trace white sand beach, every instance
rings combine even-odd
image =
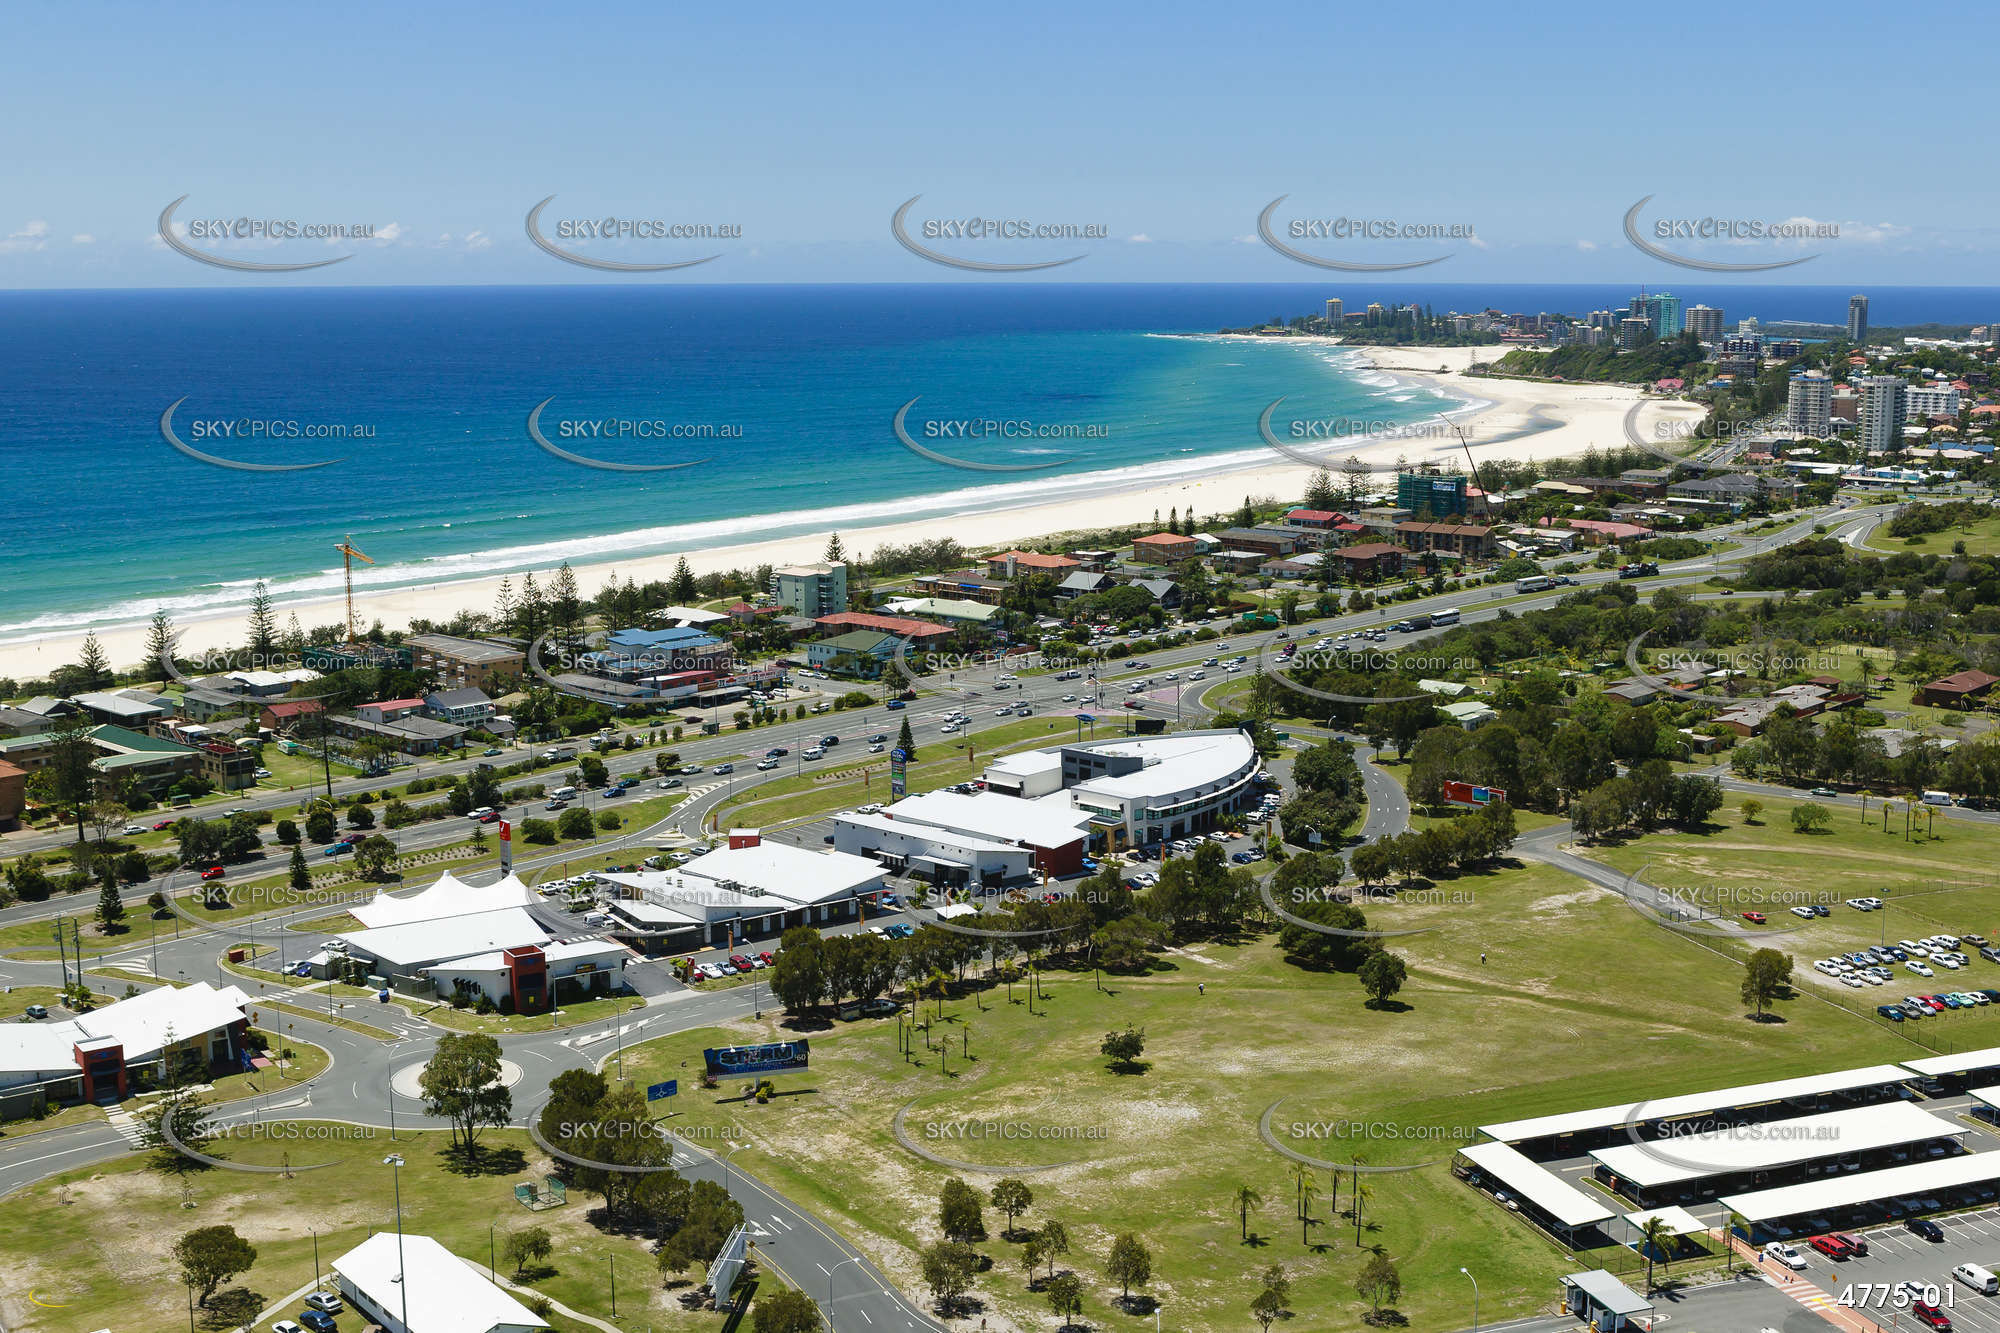
[[[1467,431],[1475,459],[1550,459],[1625,444],[1622,418],[1643,395],[1635,388],[1594,384],[1557,384],[1465,377],[1462,372],[1475,358],[1492,359],[1494,348],[1366,349],[1372,366],[1418,388],[1434,387],[1478,405],[1453,417]],[[1205,515],[1234,510],[1246,497],[1296,500],[1311,476],[1306,465],[1273,452],[1235,469],[1170,484],[1130,488],[1057,503],[1021,505],[982,513],[844,528],[840,535],[849,552],[865,553],[876,546],[950,536],[972,551],[1029,543],[1053,535],[1146,521],[1171,509]],[[490,609],[501,576],[356,594],[358,619],[402,628],[415,616],[444,622],[461,609]],[[695,573],[815,560],[823,553],[829,533],[822,532],[685,552]],[[1413,462],[1434,457],[1448,466],[1465,458],[1457,439],[1435,433],[1422,438],[1300,446],[1335,469],[1351,455],[1387,471],[1400,455]],[[76,660],[83,635],[78,633],[0,647],[0,675],[26,681]],[[581,590],[593,595],[612,573],[641,582],[670,577],[681,555],[668,553],[574,568]],[[179,623],[181,652],[189,654],[243,643],[245,618],[239,611]],[[100,629],[98,637],[114,667],[136,667],[144,654],[144,628]],[[1695,422],[1703,411],[1692,404],[1653,399],[1641,414],[1638,428],[1650,434],[1663,421]],[[280,617],[293,613],[306,625],[337,623],[345,614],[339,598],[282,605]]]

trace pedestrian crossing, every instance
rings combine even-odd
[[[130,1147],[137,1149],[145,1146],[145,1131],[138,1119],[128,1111],[119,1106],[107,1109],[106,1121],[127,1143]]]

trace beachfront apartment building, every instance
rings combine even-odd
[[[1786,412],[1786,428],[1797,436],[1815,439],[1827,439],[1831,429],[1832,379],[1822,372],[1799,372],[1790,376]]]
[[[1847,339],[1858,344],[1866,339],[1868,328],[1869,299],[1866,295],[1856,294],[1850,298],[1847,323]]]
[[[1456,524],[1409,521],[1397,525],[1395,532],[1398,539],[1412,551],[1449,554],[1468,559],[1483,559],[1492,557],[1496,546],[1494,531],[1490,526],[1474,524]]]
[[[813,618],[845,611],[848,606],[848,568],[845,562],[822,562],[783,567],[772,571],[770,591],[775,601],[800,615]]]
[[[1132,559],[1136,563],[1155,565],[1170,565],[1194,558],[1199,552],[1199,546],[1193,536],[1165,532],[1134,538]]]
[[[430,673],[440,689],[475,688],[484,691],[494,685],[496,676],[520,677],[525,665],[525,652],[507,645],[441,634],[407,636],[403,643],[412,653],[412,668]]]
[[[987,557],[987,575],[990,579],[1011,581],[1019,577],[1041,574],[1060,580],[1080,567],[1080,562],[1069,557],[1017,550],[1010,551]]]
[[[1857,443],[1866,451],[1888,451],[1900,448],[1902,441],[1901,430],[1907,419],[1908,383],[1898,375],[1860,376],[1854,383],[1860,397],[1860,426]]]

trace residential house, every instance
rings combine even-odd
[[[1077,570],[1066,577],[1056,588],[1055,594],[1059,599],[1068,600],[1101,592],[1117,586],[1118,582],[1106,573]]]
[[[907,642],[895,635],[873,630],[858,629],[826,639],[814,641],[807,645],[808,662],[811,667],[834,674],[874,680],[880,676],[884,665],[907,647]]]
[[[470,728],[484,726],[494,718],[498,711],[494,701],[479,688],[469,687],[434,691],[424,697],[425,714],[436,720]]]
[[[2000,684],[2000,678],[1977,669],[1968,669],[1930,682],[1917,690],[1913,702],[1924,706],[1963,709],[1983,700],[1996,684]]]

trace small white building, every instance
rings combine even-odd
[[[382,1231],[330,1263],[343,1300],[363,1316],[392,1333],[543,1333],[551,1327],[479,1270],[427,1235]]]

